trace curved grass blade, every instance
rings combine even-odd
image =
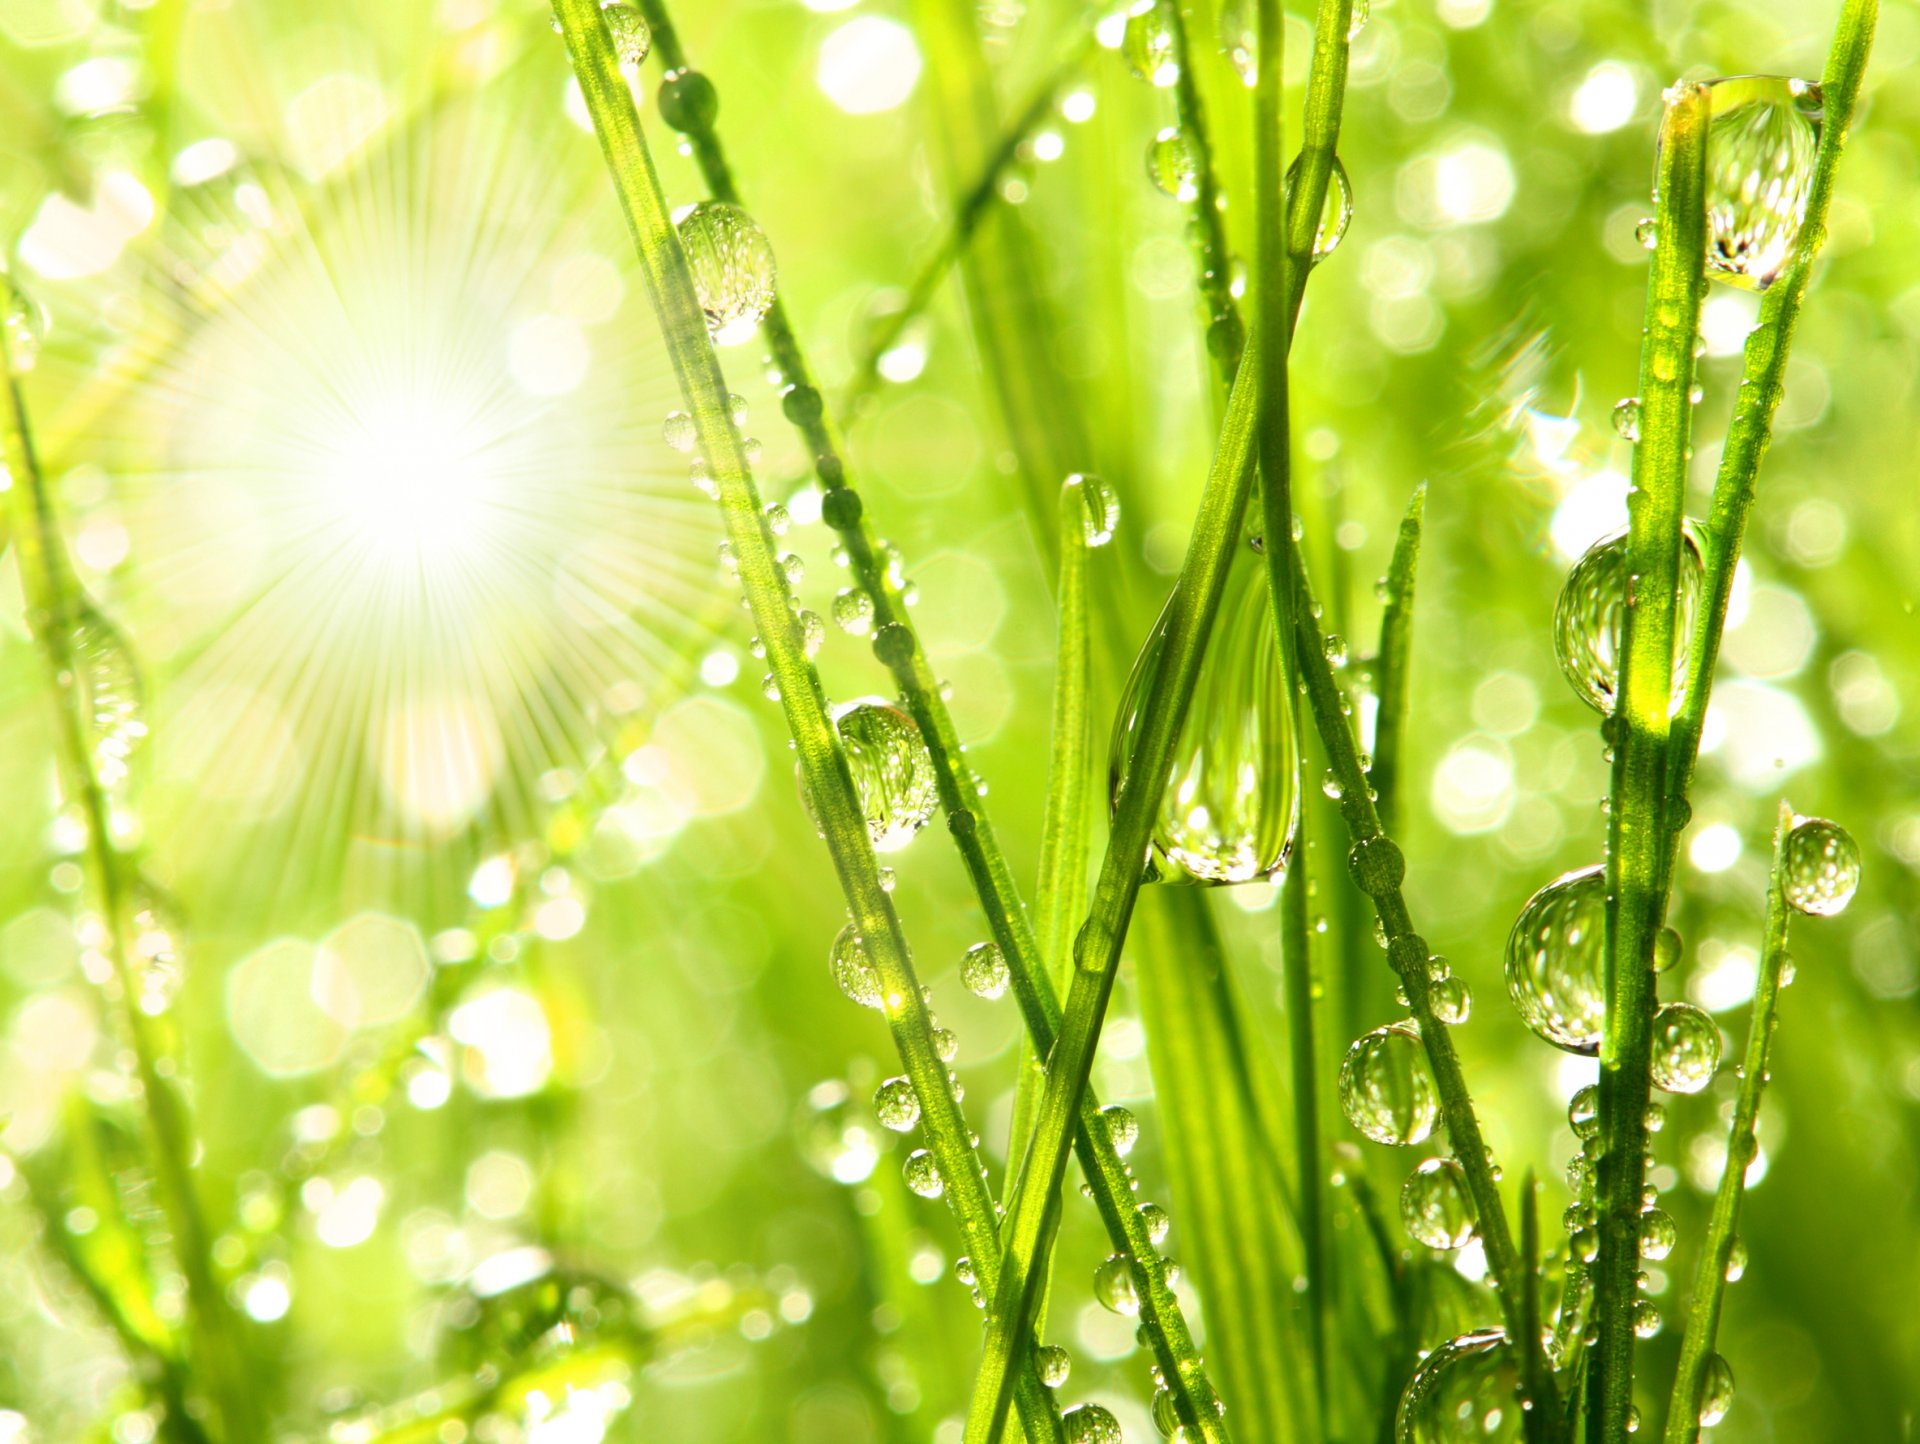
[[[1427,487],[1423,482],[1414,492],[1402,520],[1386,578],[1385,606],[1382,617],[1376,664],[1377,713],[1375,723],[1372,778],[1383,826],[1392,831],[1399,821],[1401,755],[1407,717],[1416,572],[1423,532]]]

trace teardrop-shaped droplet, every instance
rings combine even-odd
[[[1742,76],[1712,81],[1706,87],[1710,119],[1707,142],[1707,274],[1745,289],[1765,290],[1787,267],[1800,231],[1811,187],[1824,115],[1820,86],[1782,76]]]
[[[1092,1403],[1085,1403],[1068,1408],[1061,1416],[1068,1444],[1123,1444],[1123,1434],[1114,1416],[1102,1406]]]
[[[1671,1252],[1677,1241],[1677,1227],[1672,1217],[1664,1209],[1654,1208],[1641,1213],[1637,1224],[1640,1257],[1645,1260],[1655,1262],[1665,1259]]]
[[[835,980],[843,994],[860,1006],[879,1009],[882,1003],[882,988],[879,976],[853,923],[849,921],[836,937],[830,951],[830,967]]]
[[[1059,1388],[1067,1382],[1071,1371],[1071,1358],[1066,1348],[1056,1345],[1042,1345],[1034,1351],[1034,1359],[1036,1371],[1042,1382],[1051,1388]]]
[[[1568,1112],[1569,1125],[1576,1136],[1583,1141],[1595,1137],[1598,1132],[1599,1089],[1596,1085],[1588,1084],[1576,1091],[1569,1103]]]
[[[1424,1160],[1408,1177],[1401,1192],[1401,1216],[1409,1236],[1430,1248],[1447,1250],[1462,1247],[1474,1236],[1474,1214],[1462,1167],[1450,1157]]]
[[[1290,695],[1273,626],[1265,564],[1250,548],[1237,548],[1156,819],[1149,877],[1175,882],[1234,884],[1269,878],[1287,862],[1298,816],[1297,765]],[[1116,806],[1128,774],[1146,697],[1163,649],[1171,602],[1154,627],[1125,688],[1110,749],[1110,798]]]
[[[1339,246],[1352,219],[1354,207],[1351,183],[1343,164],[1336,155],[1333,160],[1321,213],[1312,244],[1311,260],[1316,263],[1326,258]],[[1302,167],[1303,157],[1297,157],[1287,171],[1284,182],[1285,193],[1290,197]]]
[[[1628,397],[1617,402],[1612,412],[1612,425],[1617,436],[1629,442],[1638,442],[1640,438],[1642,407],[1638,397]]]
[[[1095,1271],[1093,1286],[1096,1299],[1111,1312],[1129,1317],[1139,1314],[1140,1302],[1131,1261],[1125,1254],[1112,1254]]]
[[[1168,127],[1160,131],[1149,145],[1146,161],[1148,177],[1162,193],[1182,203],[1191,203],[1198,198],[1199,164],[1193,146],[1184,132],[1179,127]]]
[[[917,723],[903,710],[880,698],[866,698],[844,704],[834,710],[834,721],[845,748],[859,800],[875,850],[884,854],[904,848],[928,821],[939,803],[932,761]]]
[[[903,1167],[904,1178],[909,1188],[916,1194],[924,1198],[933,1199],[939,1198],[945,1192],[945,1182],[931,1152],[925,1149],[918,1149],[910,1153]]]
[[[603,4],[602,12],[614,42],[616,58],[623,68],[636,68],[642,64],[650,51],[652,40],[651,32],[645,20],[635,8],[624,0],[617,0],[617,4]]]
[[[144,703],[144,688],[130,647],[116,627],[89,605],[82,604],[72,625],[70,640],[75,677],[88,726],[92,766],[100,784],[111,790],[123,786],[129,777],[132,758],[148,734]]]
[[[1437,1115],[1437,1095],[1419,1033],[1411,1022],[1403,1021],[1376,1028],[1353,1043],[1341,1065],[1338,1081],[1340,1101],[1348,1121],[1369,1139],[1392,1147],[1418,1144],[1430,1134]]]
[[[1811,818],[1797,821],[1784,842],[1783,887],[1787,903],[1802,913],[1818,916],[1832,916],[1844,910],[1858,889],[1863,859],[1858,845],[1845,828],[1824,819]]]
[[[832,607],[835,622],[847,635],[864,636],[871,632],[875,609],[871,596],[863,590],[855,588],[842,588],[835,596]]]
[[[1523,908],[1508,938],[1505,957],[1505,974],[1510,996],[1522,1019],[1536,1034],[1566,1051],[1590,1055],[1597,1052],[1603,1028],[1605,995],[1603,978],[1606,881],[1603,865],[1563,875],[1536,892]]]
[[[1129,1154],[1137,1141],[1139,1133],[1139,1124],[1134,1114],[1124,1106],[1114,1104],[1101,1108],[1099,1115],[1105,1124],[1115,1152],[1123,1158]]]
[[[1146,1229],[1149,1240],[1156,1246],[1164,1242],[1170,1230],[1170,1217],[1164,1208],[1152,1202],[1139,1204],[1137,1211]]]
[[[1525,1438],[1518,1358],[1501,1329],[1486,1329],[1458,1336],[1428,1353],[1415,1370],[1400,1399],[1394,1425],[1396,1444],[1516,1444]]]
[[[1122,54],[1131,72],[1138,78],[1160,88],[1172,86],[1180,77],[1177,50],[1172,24],[1160,4],[1154,3],[1128,17],[1122,39]]]
[[[1112,486],[1095,474],[1075,473],[1068,477],[1068,484],[1076,488],[1083,506],[1082,531],[1084,542],[1090,548],[1101,548],[1112,539],[1120,520],[1120,501]]]
[[[874,1097],[874,1112],[881,1124],[894,1132],[907,1132],[917,1124],[921,1115],[921,1105],[911,1080],[904,1076],[895,1076],[884,1081],[876,1090]]]
[[[1435,1018],[1453,1027],[1466,1023],[1471,1015],[1472,994],[1469,986],[1459,977],[1448,977],[1430,985],[1430,1002]]]
[[[1348,36],[1350,42],[1358,37],[1365,27],[1370,17],[1370,0],[1353,0],[1350,13]]]
[[[1715,1353],[1708,1357],[1703,1373],[1699,1398],[1698,1421],[1704,1427],[1711,1427],[1723,1421],[1732,1406],[1735,1390],[1734,1377],[1730,1366],[1722,1355]]]
[[[1724,1273],[1725,1280],[1730,1283],[1737,1282],[1743,1277],[1749,1262],[1749,1252],[1744,1240],[1736,1236],[1731,1245]]]
[[[1622,638],[1630,593],[1625,530],[1591,546],[1569,573],[1556,604],[1554,616],[1555,652],[1562,671],[1577,695],[1606,717],[1615,711]],[[1674,620],[1670,711],[1677,714],[1683,702],[1693,617],[1703,583],[1704,563],[1693,526],[1683,524]]]
[[[696,294],[714,341],[725,346],[750,340],[775,297],[776,269],[772,247],[758,225],[744,208],[727,202],[704,201],[693,206],[676,224],[692,275]]]
[[[1652,1079],[1656,1086],[1671,1093],[1692,1094],[1703,1090],[1711,1080],[1720,1062],[1721,1044],[1719,1029],[1708,1014],[1691,1003],[1675,1002],[1660,1006],[1653,1019]]]
[[[1010,972],[1005,956],[997,944],[990,940],[970,947],[963,957],[960,970],[963,984],[971,992],[984,999],[995,1000],[1005,995],[1010,982]]]

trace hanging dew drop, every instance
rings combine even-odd
[[[1350,180],[1342,162],[1336,156],[1333,160],[1320,218],[1313,238],[1310,258],[1315,264],[1330,256],[1343,239],[1355,212]],[[1304,158],[1296,158],[1288,170],[1283,183],[1286,195],[1291,198]]]
[[[1718,1027],[1703,1010],[1689,1003],[1677,1002],[1660,1006],[1653,1019],[1652,1082],[1664,1091],[1690,1095],[1705,1089],[1717,1069],[1722,1049]]]
[[[1178,127],[1169,127],[1160,131],[1149,145],[1146,160],[1147,175],[1162,193],[1184,204],[1190,204],[1198,199],[1199,165],[1194,149],[1187,137]]]
[[[1711,81],[1706,86],[1709,121],[1707,141],[1707,274],[1744,289],[1764,291],[1782,274],[1792,257],[1810,195],[1823,118],[1823,103],[1819,85],[1779,76],[1742,76]]]
[[[1555,651],[1560,668],[1577,695],[1605,717],[1615,712],[1622,637],[1630,592],[1627,559],[1627,534],[1624,530],[1593,545],[1572,569],[1557,600],[1554,616]],[[1693,618],[1703,583],[1704,567],[1696,532],[1690,522],[1683,524],[1674,622],[1670,712],[1677,713],[1683,704]]]
[[[1824,819],[1803,819],[1796,822],[1785,840],[1783,885],[1787,902],[1800,913],[1818,916],[1832,916],[1844,911],[1854,895],[1860,881],[1862,862],[1859,846],[1845,828]]]
[[[1122,39],[1121,51],[1130,71],[1138,78],[1158,88],[1166,88],[1176,83],[1179,77],[1175,38],[1171,23],[1159,4],[1155,3],[1128,18]]]
[[[1066,1349],[1057,1345],[1043,1345],[1035,1350],[1034,1355],[1036,1370],[1042,1382],[1051,1388],[1059,1388],[1067,1382],[1071,1371],[1071,1358]]]
[[[1353,0],[1350,16],[1348,35],[1349,42],[1357,39],[1367,24],[1370,17],[1370,0]]]
[[[751,338],[775,298],[776,268],[771,246],[753,218],[740,206],[722,202],[707,201],[696,204],[677,222],[677,230],[692,273],[696,294],[715,343],[722,345],[737,345]]]
[[[1505,953],[1505,975],[1510,996],[1523,1021],[1539,1036],[1565,1051],[1591,1055],[1598,1051],[1604,1019],[1604,939],[1606,884],[1604,867],[1597,866],[1563,875],[1538,891],[1525,905],[1510,934]]]
[[[1067,484],[1077,488],[1083,505],[1082,530],[1085,543],[1089,548],[1098,548],[1107,544],[1115,534],[1120,520],[1120,502],[1113,488],[1100,477],[1090,474],[1076,473],[1068,477]]]
[[[1632,1310],[1632,1325],[1634,1334],[1642,1340],[1651,1338],[1658,1334],[1663,1325],[1663,1318],[1657,1306],[1649,1300],[1642,1298],[1635,1301]]]
[[[1354,1042],[1343,1061],[1337,1082],[1341,1104],[1348,1121],[1370,1140],[1389,1146],[1409,1146],[1423,1141],[1432,1130],[1438,1111],[1437,1096],[1417,1029],[1409,1020],[1377,1028]]]
[[[1569,1124],[1576,1137],[1584,1141],[1596,1137],[1598,1132],[1599,1092],[1597,1085],[1588,1084],[1579,1089],[1570,1101],[1568,1111]]]
[[[1123,1434],[1114,1416],[1101,1405],[1085,1402],[1068,1409],[1061,1416],[1068,1444],[1123,1444]]]
[[[1139,1125],[1133,1113],[1122,1105],[1108,1105],[1100,1109],[1100,1116],[1106,1127],[1115,1152],[1123,1158],[1129,1154],[1137,1141],[1139,1133]]]
[[[958,1055],[958,1038],[951,1030],[935,1027],[932,1033],[933,1044],[936,1055],[943,1063],[952,1063]]]
[[[1641,1213],[1638,1223],[1639,1253],[1643,1260],[1657,1262],[1666,1258],[1677,1242],[1677,1227],[1673,1219],[1665,1210],[1654,1208]]]
[[[1474,1236],[1474,1215],[1463,1168],[1453,1159],[1427,1159],[1408,1176],[1401,1193],[1401,1217],[1410,1237],[1432,1249],[1449,1250],[1462,1247]]]
[[[1164,1208],[1154,1203],[1148,1202],[1139,1205],[1137,1211],[1145,1228],[1149,1239],[1156,1247],[1164,1242],[1170,1230],[1170,1217]]]
[[[834,710],[834,722],[844,745],[873,847],[884,854],[905,847],[930,819],[939,801],[932,761],[917,724],[905,711],[879,698],[867,698],[844,704]]]
[[[836,937],[830,951],[830,967],[836,983],[845,996],[860,1006],[877,1009],[882,1007],[882,987],[879,976],[853,923],[849,922]]]
[[[1617,436],[1630,443],[1638,443],[1641,435],[1642,405],[1638,397],[1628,397],[1617,402],[1611,414],[1613,428]]]
[[[613,40],[617,60],[623,68],[636,69],[643,63],[650,51],[652,39],[651,32],[644,19],[632,5],[623,2],[602,6],[602,12]]]
[[[1435,1016],[1442,1022],[1451,1026],[1457,1026],[1468,1022],[1471,1013],[1472,997],[1470,989],[1464,981],[1456,977],[1449,977],[1431,985],[1430,1002]]]
[[[1740,1281],[1748,1267],[1749,1257],[1748,1249],[1744,1241],[1736,1236],[1731,1246],[1724,1272],[1724,1279],[1730,1283]]]
[[[895,1076],[884,1081],[877,1089],[874,1098],[874,1111],[881,1124],[893,1132],[907,1132],[917,1124],[921,1115],[920,1101],[911,1081],[904,1076]]]
[[[1265,564],[1251,550],[1238,547],[1156,817],[1148,879],[1180,883],[1233,884],[1269,879],[1287,863],[1298,815],[1297,764],[1290,692],[1272,622]],[[1164,645],[1171,606],[1162,613],[1136,662],[1122,699],[1109,753],[1110,801],[1117,806],[1142,720],[1141,711]]]
[[[1658,242],[1658,229],[1656,220],[1651,217],[1642,217],[1635,227],[1635,239],[1642,249],[1650,252],[1656,249]]]
[[[144,688],[129,645],[115,626],[85,602],[77,611],[69,637],[76,683],[88,729],[92,767],[100,783],[110,791],[121,789],[130,777],[132,759],[148,734],[144,703]]]
[[[832,605],[833,619],[843,632],[853,636],[864,636],[871,633],[875,609],[872,598],[864,591],[853,588],[843,588],[837,592]]]
[[[908,1186],[913,1192],[923,1198],[934,1199],[941,1197],[945,1190],[945,1182],[931,1152],[925,1149],[918,1149],[910,1153],[903,1166],[903,1175]]]
[[[1097,1267],[1094,1275],[1093,1288],[1096,1299],[1111,1312],[1126,1317],[1138,1316],[1140,1303],[1131,1261],[1125,1254],[1114,1254]]]
[[[975,945],[968,949],[961,962],[961,980],[969,991],[986,1000],[996,1000],[1004,995],[1010,983],[1010,971],[1003,952],[995,942],[987,941]]]
[[[1393,1436],[1397,1444],[1518,1444],[1525,1437],[1524,1412],[1521,1406],[1519,1362],[1503,1330],[1489,1329],[1460,1335],[1428,1353],[1418,1365],[1403,1392],[1396,1413]]]
[[[1704,1368],[1699,1398],[1698,1421],[1704,1427],[1711,1427],[1722,1422],[1732,1407],[1735,1391],[1735,1382],[1731,1367],[1722,1355],[1715,1353],[1710,1355]]]

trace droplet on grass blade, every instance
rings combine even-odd
[[[877,697],[847,703],[834,710],[834,721],[847,752],[848,761],[873,846],[879,853],[893,852],[905,847],[930,819],[939,801],[931,758],[917,724],[905,711]]]
[[[1656,1086],[1666,1091],[1683,1094],[1697,1093],[1706,1087],[1717,1069],[1722,1051],[1718,1027],[1703,1010],[1690,1003],[1676,1002],[1660,1006],[1653,1019],[1652,1079]]]
[[[7,358],[14,374],[25,374],[35,368],[48,327],[48,317],[45,308],[4,277],[0,277],[0,288],[5,294],[4,312],[0,314],[0,327],[3,331]]]
[[[1448,1250],[1464,1246],[1474,1235],[1474,1215],[1462,1168],[1454,1159],[1438,1158],[1425,1160],[1408,1176],[1401,1193],[1401,1217],[1409,1235],[1430,1248]]]
[[[1636,397],[1626,397],[1617,402],[1611,414],[1612,426],[1617,436],[1628,442],[1639,442],[1640,432],[1642,410],[1640,400]]]
[[[676,224],[692,273],[696,294],[716,344],[735,345],[750,338],[775,298],[776,268],[771,245],[751,215],[738,205],[707,200],[694,205]]]
[[[860,1006],[878,1009],[882,1006],[882,989],[879,976],[853,923],[849,921],[836,937],[830,951],[830,966],[836,983],[847,997]]]
[[[1510,997],[1526,1025],[1543,1039],[1566,1051],[1590,1055],[1598,1051],[1604,1019],[1604,938],[1606,883],[1604,866],[1596,866],[1563,875],[1536,892],[1523,908],[1510,933],[1505,953],[1505,974]]]
[[[1594,544],[1572,568],[1556,602],[1553,624],[1556,660],[1576,695],[1604,716],[1612,716],[1616,708],[1621,646],[1631,591],[1627,559],[1627,532],[1621,531]],[[1683,704],[1693,618],[1704,579],[1704,565],[1695,530],[1690,522],[1683,524],[1674,614],[1670,712],[1677,713]]]
[[[1371,1140],[1391,1147],[1419,1144],[1430,1134],[1438,1112],[1437,1096],[1417,1028],[1408,1020],[1375,1029],[1354,1042],[1342,1062],[1337,1088],[1344,1113],[1352,1125]]]
[[[1169,127],[1161,130],[1149,145],[1146,162],[1148,176],[1162,193],[1182,203],[1191,203],[1198,198],[1199,165],[1193,146],[1184,132],[1177,127]]]
[[[1110,1256],[1095,1269],[1093,1288],[1096,1299],[1111,1312],[1129,1317],[1139,1314],[1140,1302],[1131,1261],[1127,1255],[1117,1253]]]
[[[1083,505],[1082,532],[1085,543],[1089,548],[1101,548],[1112,539],[1120,520],[1120,502],[1113,488],[1099,476],[1085,473],[1074,473],[1067,478],[1067,484],[1077,488]]]
[[[934,1199],[941,1197],[945,1190],[945,1181],[931,1152],[925,1149],[918,1149],[910,1153],[904,1164],[903,1172],[906,1183],[913,1192],[923,1198]]]
[[[1115,1104],[1100,1108],[1100,1116],[1106,1127],[1115,1152],[1123,1158],[1129,1154],[1137,1141],[1139,1132],[1139,1125],[1133,1113],[1123,1106]]]
[[[1711,81],[1706,87],[1710,120],[1707,141],[1707,272],[1711,276],[1746,289],[1765,290],[1781,275],[1793,255],[1810,193],[1823,120],[1823,103],[1819,85],[1782,76],[1740,76]]]
[[[864,636],[870,633],[875,609],[872,599],[865,591],[854,588],[843,588],[835,596],[832,607],[835,622],[847,635]]]
[[[1320,218],[1312,241],[1311,260],[1316,263],[1331,255],[1341,242],[1353,217],[1354,207],[1351,183],[1343,164],[1336,155],[1333,160]],[[1298,157],[1290,166],[1283,182],[1285,194],[1291,199],[1305,157]]]
[[[1036,1349],[1034,1356],[1036,1370],[1042,1382],[1051,1388],[1059,1388],[1067,1382],[1071,1371],[1071,1358],[1066,1349],[1057,1345],[1043,1345]]]
[[[903,1075],[886,1079],[877,1089],[874,1098],[875,1115],[884,1126],[895,1132],[907,1132],[917,1124],[921,1115],[920,1101],[911,1081]]]
[[[1734,1375],[1726,1359],[1717,1352],[1709,1356],[1704,1369],[1699,1398],[1698,1421],[1704,1428],[1719,1424],[1731,1409],[1735,1392]]]
[[[1862,864],[1860,848],[1845,828],[1824,819],[1813,818],[1797,821],[1785,840],[1783,885],[1786,899],[1797,911],[1814,916],[1833,916],[1845,909],[1858,888]]]
[[[1003,952],[995,942],[987,941],[971,946],[963,957],[960,968],[962,981],[969,991],[986,1000],[996,1000],[1004,995],[1010,983],[1010,971]]]
[[[1122,1431],[1114,1416],[1101,1405],[1090,1403],[1084,1403],[1068,1409],[1061,1416],[1069,1444],[1123,1444]]]
[[[1160,88],[1171,86],[1179,79],[1179,68],[1172,25],[1159,4],[1155,3],[1128,18],[1122,40],[1122,54],[1129,68],[1136,77]]]
[[[652,35],[647,23],[635,8],[623,2],[602,5],[602,11],[614,43],[616,57],[623,68],[638,68],[646,58],[651,49]]]
[[[129,645],[115,626],[89,604],[83,603],[76,612],[69,639],[76,681],[87,724],[92,767],[100,783],[111,791],[123,787],[129,778],[132,758],[148,734],[144,703],[144,687]]]
[[[1519,1362],[1502,1329],[1487,1329],[1457,1336],[1426,1354],[1409,1380],[1397,1408],[1394,1430],[1396,1444],[1513,1444],[1525,1438],[1524,1413],[1521,1404]]]

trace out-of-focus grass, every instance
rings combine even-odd
[[[873,1021],[834,990],[825,951],[842,918],[712,550],[712,510],[657,434],[674,392],[590,137],[568,116],[566,59],[543,14],[481,4],[349,6],[324,18],[262,4],[93,11],[0,2],[0,227],[32,234],[58,186],[87,205],[123,169],[154,199],[153,216],[85,277],[36,276],[30,247],[13,272],[49,306],[52,333],[28,391],[88,586],[148,663],[151,743],[142,861],[178,895],[193,944],[176,1012],[206,1140],[199,1176],[219,1218],[340,1110],[325,1187],[291,1190],[239,1276],[291,1281],[285,1319],[254,1325],[270,1398],[308,1426],[437,1380],[435,1289],[501,1250],[527,1242],[697,1298],[701,1278],[748,1302],[634,1379],[626,1438],[927,1438],[965,1406],[975,1329],[943,1211],[898,1187],[899,1143],[864,1116],[864,1098],[894,1069]],[[1316,275],[1291,383],[1300,499],[1329,623],[1351,641],[1378,629],[1378,576],[1409,491],[1429,484],[1398,829],[1411,901],[1434,947],[1473,985],[1473,1022],[1457,1033],[1488,1134],[1509,1178],[1539,1172],[1548,1220],[1572,1143],[1560,1121],[1581,1069],[1544,1051],[1516,1022],[1498,976],[1501,943],[1520,902],[1557,872],[1599,860],[1605,769],[1590,718],[1552,668],[1547,626],[1566,564],[1604,525],[1597,502],[1627,452],[1607,424],[1633,386],[1646,257],[1636,243],[1660,88],[1677,74],[1818,73],[1830,7],[1686,6],[1655,23],[1637,6],[1378,3],[1356,42],[1342,154],[1357,214],[1340,250]],[[1920,533],[1908,460],[1916,449],[1915,185],[1920,112],[1899,78],[1920,50],[1920,13],[1889,4],[1765,471],[1672,918],[1687,940],[1683,987],[1738,1038],[1754,967],[1775,798],[1845,821],[1868,866],[1860,898],[1839,921],[1798,931],[1760,1139],[1766,1163],[1742,1210],[1746,1277],[1729,1291],[1721,1344],[1740,1387],[1730,1438],[1895,1438],[1915,1402],[1912,1203],[1920,1136]],[[1214,429],[1189,250],[1172,203],[1143,174],[1167,102],[1100,50],[1086,64],[1091,118],[1051,123],[1013,182],[1050,307],[1035,324],[1080,410],[1091,470],[1124,498],[1118,577],[1095,577],[1096,603],[1128,637],[1143,636],[1184,544]],[[956,284],[849,433],[871,512],[908,560],[915,613],[1018,874],[1031,877],[1042,824],[1053,650],[1048,568],[970,342]],[[850,27],[914,20],[899,7],[689,6],[678,18],[725,100],[724,129],[742,181],[781,254],[782,292],[833,395],[889,290],[910,283],[950,208],[928,83],[876,114],[847,114],[821,84]],[[483,640],[448,633],[447,593],[370,581],[352,548],[303,550],[314,539],[302,468],[339,433],[341,414],[286,377],[344,387],[354,409],[391,379],[354,391],[383,347],[408,346],[534,448],[478,516],[462,604],[496,606]],[[0,646],[0,1105],[26,1174],[60,1145],[62,1097],[112,1091],[110,1024],[67,924],[72,881],[50,826],[47,712],[16,604]],[[34,1438],[77,1438],[123,1386],[111,1338],[47,1254],[21,1176],[6,1184],[1,1402],[33,1420]],[[519,952],[443,973],[449,1008],[473,988],[539,998],[545,1054],[494,1004],[452,1042],[453,1089],[432,1109],[341,1093],[343,1081],[394,1041],[376,986],[449,928],[502,931]],[[1017,1028],[1011,1004],[974,1000],[953,976],[983,930],[964,877],[939,837],[890,859],[918,959],[960,1043],[958,1069],[997,1158],[1010,1112]],[[1148,1438],[1130,1326],[1093,1305],[1084,1285],[1106,1246],[1089,1211],[1069,1197],[1049,1329],[1073,1350],[1073,1389]],[[1663,1204],[1696,1241],[1706,1217],[1735,1081],[1670,1102],[1656,1143]],[[1166,1199],[1168,1147],[1126,974],[1093,1083],[1143,1119],[1143,1196]],[[1278,1047],[1277,913],[1264,889],[1209,896],[1245,993],[1247,1023]],[[985,15],[994,81],[1010,114],[1075,41],[1074,19],[1042,8]],[[1219,164],[1239,196],[1249,168],[1244,94],[1210,10],[1189,16]],[[726,353],[772,497],[803,473],[751,345]],[[1697,433],[1716,436],[1752,301],[1716,290]],[[465,897],[482,859],[544,832],[548,852],[502,909]],[[555,776],[637,750],[597,831]],[[230,285],[214,262],[246,235],[252,179],[273,203],[266,262]],[[831,632],[822,658],[831,689],[851,698],[883,685],[864,643]],[[196,141],[227,137],[248,170],[170,189],[162,175]],[[315,1002],[310,956],[288,940],[333,942],[362,991]],[[823,614],[842,581],[824,527],[792,532]],[[358,951],[334,932],[369,909],[417,928],[420,942]],[[300,565],[359,612],[272,604]],[[179,16],[178,78],[167,84],[146,49],[149,28]],[[1385,1013],[1391,985],[1370,950],[1359,1019]],[[903,65],[880,66],[832,92],[857,106]],[[464,282],[438,312],[407,313],[435,275]],[[1641,1346],[1654,1378],[1670,1375],[1679,1329]],[[691,166],[662,148],[668,194],[697,194]],[[1367,1160],[1365,1174],[1390,1200],[1404,1160]],[[1682,1244],[1664,1301],[1676,1319],[1692,1256]],[[487,763],[422,770],[452,739]],[[1094,672],[1097,717],[1110,716],[1120,680]],[[417,269],[353,270],[367,256],[414,254]],[[1716,457],[1703,449],[1689,477],[1702,507]],[[375,1197],[370,1233],[332,1200]],[[332,295],[327,277],[376,289],[377,305]],[[1227,216],[1234,246],[1252,253],[1250,209]]]

